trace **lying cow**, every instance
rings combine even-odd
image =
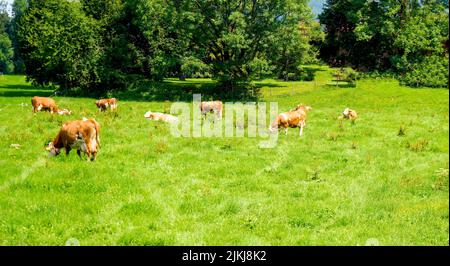
[[[115,110],[117,107],[117,99],[115,98],[112,98],[108,99],[101,99],[96,101],[95,103],[97,107],[98,107],[100,111],[104,111],[110,108],[110,110]]]
[[[57,112],[59,115],[70,115],[72,112],[70,110],[66,109],[58,109]]]
[[[338,118],[343,119],[348,119],[352,121],[353,123],[358,117],[358,116],[355,110],[349,109],[350,108],[345,108],[345,109],[342,113],[342,115]]]
[[[303,129],[306,124],[307,112],[313,109],[309,106],[299,105],[291,111],[279,114],[269,127],[269,132],[273,133],[277,132],[279,129],[284,128],[286,135],[289,127],[293,128],[298,127],[300,128],[299,135],[302,136],[303,134]]]
[[[203,119],[207,119],[206,118],[207,113],[215,113],[217,117],[219,120],[222,119],[223,104],[222,101],[205,101],[200,103],[200,108],[202,116]]]
[[[81,151],[87,155],[88,160],[95,160],[100,142],[99,134],[100,132],[100,124],[94,119],[87,119],[83,118],[83,120],[77,120],[64,123],[55,139],[49,143],[46,149],[49,153],[49,157],[59,155],[62,148],[64,148],[67,156],[71,149],[76,149],[81,160]]]
[[[156,121],[160,120],[165,122],[174,123],[178,122],[178,118],[169,114],[154,112],[149,111],[144,114],[144,117],[150,120],[156,120]]]
[[[54,99],[46,97],[41,97],[35,96],[31,99],[32,107],[32,111],[35,113],[39,111],[50,111],[51,113],[56,112],[58,111],[58,107],[55,102]]]

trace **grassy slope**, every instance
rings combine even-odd
[[[448,177],[449,159],[449,128],[448,89],[410,89],[390,80],[366,80],[358,82],[357,88],[340,88],[325,85],[331,80],[329,71],[325,67],[317,75],[317,81],[287,83],[267,80],[260,83],[265,101],[278,101],[281,110],[287,110],[301,102],[313,106],[303,138],[298,138],[298,130],[291,130],[288,136],[280,135],[277,148],[259,150],[256,138],[173,138],[165,124],[144,120],[143,115],[147,110],[168,111],[170,102],[120,101],[118,116],[97,113],[92,99],[56,97],[58,104],[75,112],[71,117],[53,117],[47,113],[31,114],[30,98],[34,95],[48,95],[50,91],[36,89],[25,83],[23,76],[0,76],[0,245],[63,245],[68,238],[76,238],[84,245],[364,245],[367,239],[376,237],[382,245],[448,245],[449,211]],[[79,160],[75,154],[48,159],[43,148],[44,143],[55,136],[62,121],[84,116],[95,117],[102,125],[102,145],[97,162],[91,163]],[[347,122],[340,126],[336,118],[346,105],[359,111],[360,118],[354,126]],[[406,127],[406,136],[396,136],[401,126]],[[9,148],[12,143],[20,143],[21,149]],[[197,82],[190,80],[183,85],[188,86]]]

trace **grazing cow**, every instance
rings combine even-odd
[[[100,142],[99,134],[100,132],[100,124],[94,119],[89,119],[83,118],[83,120],[77,120],[64,123],[54,140],[47,145],[46,150],[49,151],[49,157],[59,155],[62,148],[64,148],[67,156],[71,149],[76,149],[81,160],[81,151],[87,155],[88,160],[95,160]]]
[[[154,112],[149,111],[144,114],[144,117],[150,120],[160,120],[165,122],[174,123],[178,122],[178,118],[169,114]]]
[[[110,110],[115,110],[117,107],[117,99],[115,98],[111,98],[109,99],[101,99],[96,101],[95,103],[97,107],[98,107],[100,111],[104,111],[108,109],[109,106]]]
[[[300,105],[288,112],[282,113],[278,115],[269,128],[269,132],[274,133],[283,127],[286,135],[289,127],[293,128],[298,127],[300,128],[299,135],[302,136],[303,134],[303,129],[306,124],[307,112],[313,109],[309,106]]]
[[[207,119],[206,118],[207,113],[215,113],[218,119],[220,120],[222,117],[223,105],[222,101],[205,101],[200,103],[200,108],[203,119]]]
[[[342,113],[342,115],[338,118],[343,119],[343,118],[351,120],[353,123],[358,117],[358,116],[355,110],[349,109],[350,108],[345,108],[345,109]]]
[[[31,101],[32,105],[32,110],[35,114],[38,111],[50,111],[51,113],[56,112],[57,112],[58,108],[54,100],[54,99],[43,97],[34,96]]]

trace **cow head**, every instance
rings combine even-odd
[[[269,130],[268,130],[270,134],[276,133],[278,130],[277,126],[270,125],[269,128]]]
[[[146,114],[145,112],[144,117],[148,119],[152,119],[153,117],[153,113],[150,111],[146,112]]]
[[[296,105],[298,106],[291,111],[295,111],[302,110],[307,112],[313,109],[312,108],[311,106],[306,106],[303,104],[298,104],[300,105]]]
[[[49,152],[49,155],[47,156],[52,157],[60,154],[60,149],[55,147],[53,143],[54,142],[49,142],[45,149]]]
[[[350,109],[349,108],[345,108],[345,110],[341,113],[346,117],[348,117],[350,112]]]

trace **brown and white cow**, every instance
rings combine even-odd
[[[154,120],[157,121],[159,120],[170,123],[174,123],[178,122],[178,118],[174,116],[173,115],[156,112],[153,112],[149,111],[144,114],[144,117],[150,120]]]
[[[291,111],[279,114],[272,123],[269,128],[269,130],[272,134],[276,132],[282,128],[284,128],[286,135],[289,127],[293,128],[298,127],[300,128],[299,135],[302,136],[303,134],[303,130],[306,124],[307,112],[313,109],[309,106],[299,105]]]
[[[355,110],[353,110],[349,108],[345,108],[343,112],[342,111],[342,115],[338,118],[343,119],[348,119],[352,121],[353,123],[358,117],[358,116]]]
[[[219,120],[222,119],[223,104],[222,101],[204,101],[200,103],[200,109],[202,116],[203,119],[207,119],[206,118],[207,113],[215,113],[216,116]]]
[[[58,110],[58,106],[57,106],[55,101],[52,98],[35,96],[31,99],[32,107],[32,111],[35,113],[39,111],[50,111],[51,113],[59,111]]]
[[[76,149],[81,160],[81,152],[86,154],[88,160],[95,160],[100,144],[100,140],[99,136],[100,130],[100,124],[94,119],[88,119],[84,118],[81,120],[69,121],[63,124],[59,132],[52,142],[50,142],[46,148],[50,157],[58,155],[63,147],[64,148],[67,156],[71,149]]]
[[[100,111],[104,111],[110,108],[110,110],[115,110],[117,107],[117,99],[115,98],[112,98],[108,99],[101,99],[96,101],[95,103],[97,107],[98,107]]]
[[[67,109],[58,109],[56,112],[60,115],[69,115],[73,113],[69,110]]]

